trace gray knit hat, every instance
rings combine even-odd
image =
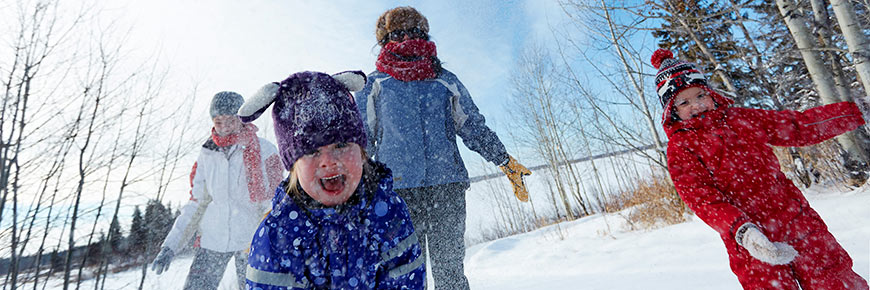
[[[244,98],[239,94],[234,92],[228,91],[223,91],[215,94],[211,102],[210,107],[210,114],[212,118],[214,118],[220,115],[236,115],[239,109],[244,102]]]

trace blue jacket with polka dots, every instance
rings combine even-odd
[[[391,172],[382,164],[370,161],[366,165],[360,186],[346,203],[333,207],[324,207],[303,193],[299,196],[285,193],[286,181],[276,189],[271,212],[262,221],[252,240],[246,273],[248,289],[423,289],[425,285],[425,256],[421,257],[421,249],[405,203],[393,190]]]

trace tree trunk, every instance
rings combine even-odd
[[[828,104],[839,102],[834,84],[830,77],[831,73],[826,67],[815,47],[811,34],[800,14],[795,11],[796,5],[793,1],[783,0],[776,0],[777,5],[798,47],[821,99],[823,103]],[[853,184],[862,184],[867,179],[866,172],[868,155],[859,145],[859,140],[854,131],[835,137],[845,151],[844,165],[850,171]]]
[[[686,34],[690,37],[702,53],[714,67],[714,73],[721,78],[726,87],[727,90],[733,94],[737,94],[737,90],[730,78],[725,72],[720,69],[721,64],[713,55],[705,42],[698,38],[698,36],[695,32],[697,29],[691,26],[685,19],[685,18],[675,13],[671,13],[684,29]],[[668,4],[671,11],[678,11],[671,6],[669,1]]]
[[[868,49],[869,42],[857,17],[851,2],[844,0],[831,0],[832,6],[841,30],[846,41],[855,66],[865,91],[865,96],[858,101],[862,108],[865,120],[870,119],[870,113],[867,108],[870,108],[870,82],[870,49]]]
[[[829,31],[830,23],[825,3],[823,0],[811,0],[810,2],[812,7],[815,24],[819,39],[822,48],[831,48],[833,43],[831,31]],[[845,101],[851,100],[851,96],[849,83],[846,79],[840,60],[836,52],[828,50],[823,52],[830,60],[837,93],[839,99]]]
[[[12,222],[11,253],[11,268],[9,273],[11,274],[10,289],[17,289],[17,281],[19,274],[19,256],[16,251],[20,241],[20,235],[17,218],[18,214],[18,195],[20,187],[19,180],[21,168],[17,157],[14,162],[15,170],[15,177],[13,181],[12,188],[13,193],[12,196]]]
[[[821,57],[815,49],[816,47],[812,38],[812,34],[806,26],[803,17],[795,11],[796,7],[794,2],[786,0],[776,0],[777,5],[798,47],[821,99],[826,103],[833,103],[841,101],[837,96],[834,82],[830,79],[831,72],[827,70]]]
[[[651,111],[646,100],[643,83],[635,77],[623,50],[620,41],[617,35],[613,21],[610,15],[609,9],[605,1],[601,0],[600,2],[604,13],[604,17],[607,23],[609,32],[609,38],[623,66],[625,73],[637,94],[641,100],[642,113],[652,137],[658,154],[659,161],[666,164],[665,146],[661,139]]]

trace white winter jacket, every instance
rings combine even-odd
[[[218,147],[209,139],[203,146],[191,174],[192,183],[191,198],[182,208],[162,246],[171,248],[176,253],[184,247],[197,232],[200,234],[200,247],[217,252],[235,252],[248,248],[260,221],[270,206],[270,198],[258,202],[251,201],[247,183],[245,166],[243,160],[244,148],[240,145],[234,145],[224,148]],[[264,187],[271,198],[277,184],[283,177],[283,169],[275,146],[267,140],[259,138],[260,143],[261,163],[259,169],[263,171]]]

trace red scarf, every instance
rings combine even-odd
[[[264,180],[259,139],[256,135],[258,128],[252,124],[245,124],[240,132],[225,136],[220,136],[216,134],[214,128],[212,128],[212,139],[217,146],[224,147],[239,144],[244,148],[243,157],[245,171],[250,200],[254,202],[259,202],[268,198],[264,184]]]
[[[391,42],[384,45],[380,53],[376,62],[377,70],[386,73],[395,78],[402,81],[413,81],[434,78],[437,76],[433,62],[435,61],[437,54],[434,42],[421,39],[410,39],[402,42]]]

